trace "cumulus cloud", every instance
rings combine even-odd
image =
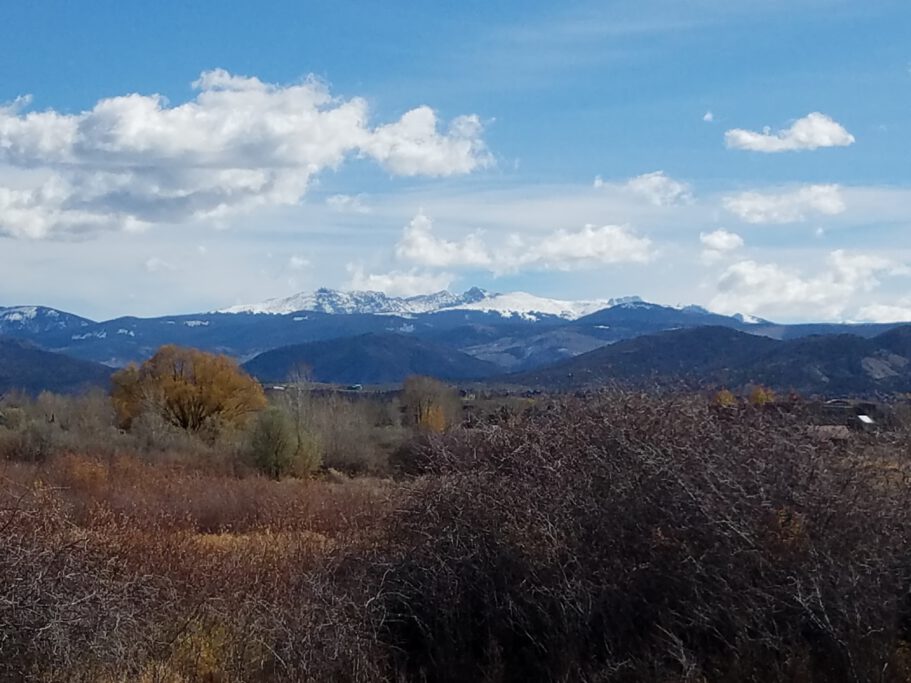
[[[55,232],[62,232],[72,238],[81,238],[100,231],[113,230],[122,230],[126,232],[143,232],[151,224],[127,212],[113,208],[108,212],[101,213],[77,204],[70,203],[71,190],[61,178],[52,177],[31,188],[25,189],[14,189],[0,186],[0,236],[39,239]]]
[[[668,206],[688,203],[692,201],[692,194],[688,184],[678,181],[668,176],[662,171],[658,171],[637,176],[628,181],[625,187],[643,197],[656,206]]]
[[[855,142],[855,138],[841,125],[825,114],[814,112],[803,118],[794,121],[790,127],[773,132],[767,127],[761,133],[742,129],[733,129],[726,132],[725,141],[728,148],[768,153],[805,150],[815,150],[820,148],[849,146]]]
[[[721,229],[708,233],[700,233],[700,240],[704,248],[702,254],[703,260],[709,263],[716,262],[722,258],[728,253],[741,248],[744,244],[742,237],[737,234]]]
[[[403,235],[396,247],[396,253],[399,258],[431,267],[474,266],[488,266],[494,260],[478,233],[470,234],[460,241],[452,241],[439,238],[432,233],[432,221],[422,213],[418,213],[404,230]]]
[[[651,241],[647,238],[639,236],[624,226],[600,226],[588,225],[577,231],[559,230],[540,237],[526,238],[514,233],[503,243],[492,246],[485,242],[480,233],[472,233],[460,240],[448,240],[435,236],[431,220],[421,212],[405,228],[396,249],[397,258],[427,267],[443,267],[482,268],[496,274],[526,270],[574,270],[599,265],[649,261],[652,255]]]
[[[360,146],[363,153],[374,158],[396,175],[411,176],[419,175],[444,176],[470,172],[492,162],[481,138],[483,128],[478,116],[460,116],[451,123],[446,134],[439,134],[437,116],[431,108],[423,106],[405,113],[398,122],[381,126],[373,131]]]
[[[700,233],[700,242],[707,248],[716,251],[729,251],[737,249],[743,246],[744,242],[742,238],[737,234],[720,229],[710,233]]]
[[[707,123],[712,123],[715,121],[715,117],[712,111],[707,111],[703,116],[702,120]]]
[[[745,260],[732,264],[722,275],[718,283],[718,293],[711,302],[712,309],[723,313],[802,314],[824,319],[841,317],[853,303],[852,298],[859,293],[870,292],[879,285],[878,276],[905,274],[903,266],[881,256],[865,254],[851,254],[841,249],[830,253],[824,270],[816,275],[808,276],[775,264]]]
[[[203,73],[193,86],[199,91],[193,100],[171,107],[162,96],[133,94],[101,100],[92,109],[76,114],[27,111],[29,101],[22,98],[0,110],[0,166],[44,171],[44,179],[31,188],[0,188],[0,234],[26,238],[64,237],[107,230],[145,227],[149,224],[221,217],[260,206],[295,204],[303,197],[315,176],[325,169],[336,169],[350,157],[370,158],[395,175],[445,176],[468,173],[491,163],[477,116],[459,116],[442,132],[436,112],[424,105],[405,113],[398,121],[371,128],[366,100],[334,98],[325,85],[312,78],[293,85],[277,85],[216,70]]]
[[[652,258],[651,240],[638,236],[624,226],[601,226],[587,225],[579,231],[559,230],[525,247],[521,242],[516,243],[517,253],[506,257],[506,262],[511,269],[539,268],[543,269],[572,270],[599,265],[626,263],[645,263]]]
[[[349,287],[354,290],[380,291],[393,296],[412,296],[440,291],[447,289],[455,277],[448,273],[435,273],[420,271],[416,269],[405,271],[394,271],[383,273],[366,273],[361,265],[349,264],[347,269],[350,275]]]
[[[748,223],[757,224],[773,223],[780,224],[805,221],[809,215],[817,214],[830,216],[842,213],[846,210],[846,205],[842,196],[840,187],[836,185],[811,185],[792,191],[777,193],[746,192],[728,196],[723,199],[723,204],[726,209]]]

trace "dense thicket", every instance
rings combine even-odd
[[[907,680],[911,520],[903,453],[861,438],[843,442],[821,441],[797,411],[713,408],[688,399],[663,400],[627,395],[608,397],[594,405],[578,402],[484,429],[457,432],[429,442],[416,456],[426,473],[391,522],[370,561],[375,569],[370,615],[398,670],[413,680],[601,680],[820,681]]]

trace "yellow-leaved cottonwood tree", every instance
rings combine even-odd
[[[128,428],[134,419],[144,412],[151,411],[175,426],[191,432],[199,431],[209,420],[217,419],[228,424],[239,425],[252,413],[263,409],[267,403],[264,393],[258,382],[241,370],[235,361],[226,356],[204,352],[196,349],[167,345],[160,348],[155,355],[140,365],[131,365],[116,373],[112,379],[112,399],[122,428]]]

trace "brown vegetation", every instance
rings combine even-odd
[[[146,412],[153,412],[172,425],[193,432],[201,430],[209,421],[216,420],[236,426],[240,424],[252,413],[265,407],[266,401],[261,386],[237,366],[236,362],[226,356],[208,353],[194,349],[168,345],[162,347],[155,355],[137,367],[132,365],[116,373],[112,378],[112,399],[122,426],[128,428],[137,417]]]
[[[402,400],[407,423],[420,431],[441,433],[462,420],[461,402],[457,393],[452,387],[432,378],[423,376],[412,376],[405,379],[402,394]]]
[[[467,426],[439,432],[417,422],[409,445],[396,450],[401,480],[339,475],[274,479],[249,468],[249,434],[226,430],[215,437],[174,434],[172,426],[134,424],[145,435],[120,434],[101,397],[72,402],[50,396],[0,405],[0,443],[34,428],[47,443],[40,457],[18,447],[4,451],[0,476],[0,680],[169,681],[903,681],[911,677],[911,520],[905,433],[855,434],[842,441],[819,440],[810,433],[800,407],[613,393],[569,401],[504,402]],[[386,429],[405,434],[396,403],[305,393],[278,398],[286,420],[277,430],[283,455],[302,439],[323,443],[340,436],[349,417],[358,440],[367,444]],[[341,416],[335,438],[324,424],[331,412]],[[167,440],[166,448],[149,447],[156,435]]]

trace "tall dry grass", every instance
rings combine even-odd
[[[334,483],[317,480],[274,481],[259,477],[237,478],[206,473],[176,465],[151,464],[127,455],[105,458],[66,454],[40,464],[0,463],[0,627],[0,680],[287,680],[300,672],[275,649],[292,638],[291,651],[318,632],[318,589],[325,581],[321,568],[330,553],[368,536],[390,506],[395,492],[390,482],[363,480]]]

